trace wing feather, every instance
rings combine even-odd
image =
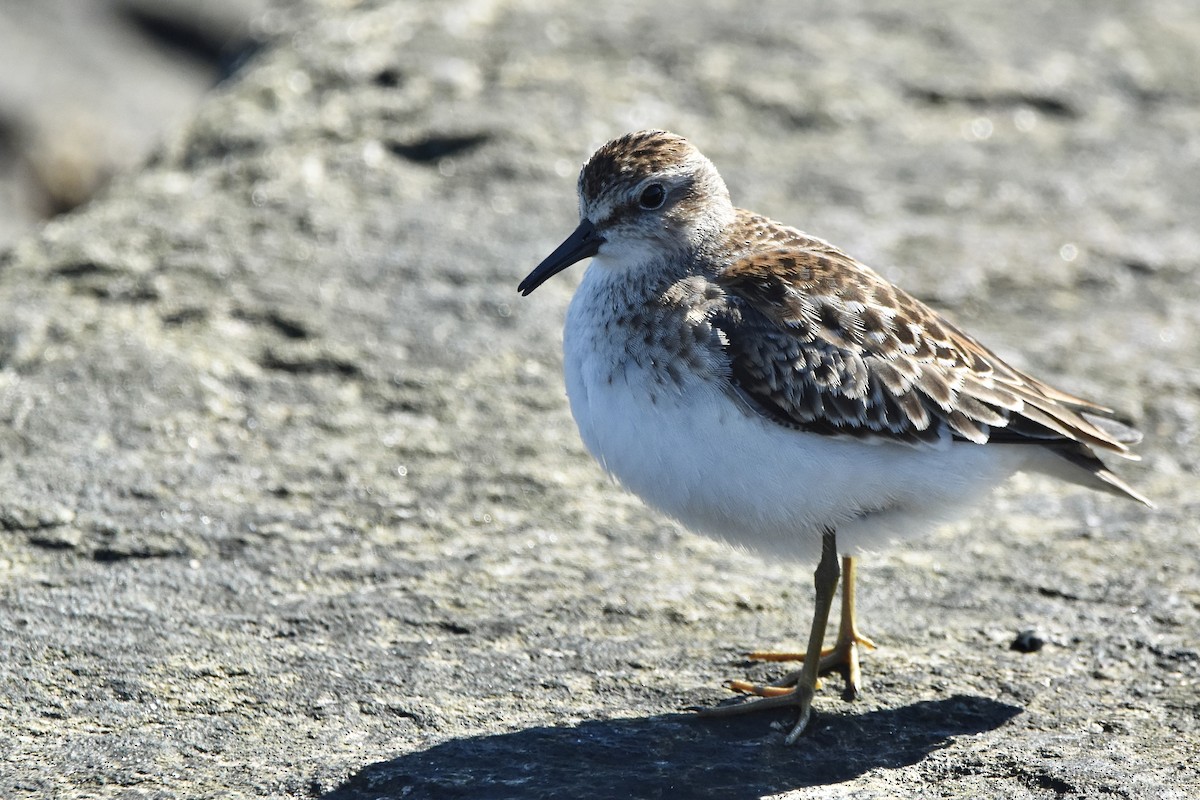
[[[824,434],[889,439],[925,445],[954,438],[975,442],[1026,442],[1050,446],[1073,462],[1088,467],[1100,480],[1138,499],[1144,499],[1099,467],[1093,449],[1135,459],[1128,446],[1137,442],[1138,432],[1108,417],[1106,408],[1053,388],[1011,366],[938,313],[828,243],[742,211],[743,223],[737,234],[745,253],[714,276],[728,298],[711,322],[721,332],[730,361],[731,380],[752,405],[779,423]]]

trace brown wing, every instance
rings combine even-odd
[[[722,331],[731,363],[731,377],[741,393],[765,414],[779,422],[812,432],[898,440],[915,443],[954,438],[976,442],[1027,442],[1045,445],[1127,493],[1144,500],[1104,469],[1093,449],[1133,458],[1128,446],[1141,438],[1132,428],[1104,417],[1108,409],[1057,390],[1013,368],[940,315],[829,244],[763,218],[745,216],[740,232],[750,253],[722,270],[715,280],[729,296],[724,312],[712,323]]]

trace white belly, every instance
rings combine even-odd
[[[837,529],[840,551],[852,553],[881,544],[889,538],[923,531],[1020,468],[1029,449],[1013,446],[949,443],[939,448],[865,442],[796,431],[777,424],[746,408],[716,380],[688,376],[681,385],[661,382],[653,368],[628,361],[615,369],[625,349],[591,325],[588,275],[572,303],[564,339],[566,385],[572,411],[585,445],[606,470],[650,505],[674,517],[697,532],[771,552],[809,558],[818,554],[821,530]]]

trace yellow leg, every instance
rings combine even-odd
[[[817,683],[825,632],[839,576],[835,531],[825,530],[822,540],[822,556],[814,574],[815,605],[804,667],[798,672],[792,689],[784,690],[780,687],[759,687],[764,689],[773,688],[778,691],[755,691],[761,698],[736,704],[704,709],[700,713],[707,716],[729,716],[788,706],[796,706],[799,710],[798,720],[784,741],[792,745],[804,731],[811,717],[811,706]]]
[[[848,699],[856,698],[861,688],[861,674],[859,658],[859,644],[873,651],[877,647],[872,640],[860,633],[857,626],[855,605],[856,585],[856,565],[854,557],[846,556],[843,561],[842,596],[841,615],[837,639],[833,651],[822,659],[821,672],[844,667],[846,678],[846,688],[845,693]]]
[[[818,674],[823,675],[833,671],[841,671],[846,677],[845,699],[854,699],[859,693],[862,684],[859,654],[859,645],[872,650],[876,647],[873,641],[861,633],[857,627],[855,603],[856,583],[856,559],[850,555],[842,558],[842,592],[839,631],[834,646],[822,649]],[[770,696],[787,690],[783,687],[794,686],[803,671],[797,670],[766,686],[761,686],[742,681],[734,681],[729,684],[732,689],[761,696]],[[748,654],[751,659],[767,661],[807,661],[807,653],[758,651]]]

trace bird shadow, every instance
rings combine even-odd
[[[728,719],[705,719],[692,714],[670,714],[641,718],[588,721],[572,727],[537,727],[507,733],[458,739],[366,767],[321,798],[325,800],[356,800],[396,798],[497,798],[606,797],[653,798],[754,798],[799,788],[842,783],[873,769],[906,767],[947,746],[953,738],[996,729],[1020,713],[1020,708],[986,698],[958,695],[947,698],[855,715],[822,715],[814,719],[815,725],[794,747],[782,746],[782,734],[766,726],[767,712]],[[791,723],[784,711],[779,720]]]

